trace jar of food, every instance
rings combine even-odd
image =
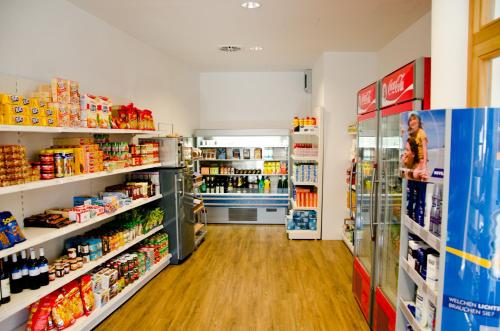
[[[83,262],[84,264],[83,259],[84,261],[83,257],[77,257],[76,259],[78,267],[78,268],[82,268],[83,266]]]
[[[48,275],[49,273],[49,281],[54,281],[56,278],[56,274],[55,267],[50,267],[49,270]]]
[[[68,251],[68,257],[71,259],[75,259],[77,256],[76,249],[74,248],[68,248],[67,253]]]
[[[73,149],[64,149],[63,161],[64,165],[64,176],[66,177],[75,175],[74,174],[74,154]]]
[[[54,173],[56,178],[61,178],[65,176],[65,153],[63,149],[58,149],[54,150]]]
[[[65,274],[69,274],[70,270],[71,270],[71,266],[69,262],[65,262],[64,265],[64,272]]]
[[[56,264],[55,267],[55,274],[57,278],[65,277],[63,276],[67,273],[65,273],[64,266],[61,264]]]
[[[41,151],[39,156],[41,164],[49,164],[53,165],[54,163],[54,154],[53,150],[47,149]]]
[[[41,173],[40,175],[40,179],[44,180],[48,180],[56,178],[55,177],[54,173]]]
[[[75,257],[75,259],[71,259],[69,263],[70,263],[70,270],[73,271],[77,270],[79,267],[78,268],[78,263],[76,259]]]

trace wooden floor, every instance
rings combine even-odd
[[[211,225],[206,240],[194,254],[182,265],[168,267],[96,329],[100,331],[107,330],[155,331],[160,330],[218,330],[369,330],[351,292],[352,257],[342,241],[287,241],[283,226]]]

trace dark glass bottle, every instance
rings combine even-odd
[[[22,279],[23,289],[28,289],[29,287],[29,272],[27,264],[27,255],[25,250],[21,251],[21,259],[19,260],[20,266],[22,273]]]
[[[10,302],[10,296],[11,298],[10,289],[10,279],[8,269],[8,264],[5,263],[5,258],[0,266],[0,281],[1,301],[0,299],[1,304],[5,304],[9,302]]]
[[[49,284],[48,261],[47,259],[44,255],[44,248],[40,248],[39,251],[38,267],[39,269],[39,282],[40,286],[45,286]]]
[[[10,276],[10,292],[14,294],[22,292],[24,286],[21,265],[21,261],[17,261],[17,255],[15,252],[12,256],[12,260]]]
[[[39,280],[40,270],[38,265],[38,261],[36,258],[36,253],[34,249],[32,249],[34,248],[30,249],[30,257],[27,262],[29,274],[28,283],[29,283],[29,287],[31,290],[35,290],[39,288],[40,286]]]

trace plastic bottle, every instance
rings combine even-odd
[[[264,182],[264,192],[266,193],[270,193],[270,188],[271,182],[269,178],[270,177],[266,177],[266,178]]]

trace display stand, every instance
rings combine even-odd
[[[322,123],[323,115],[323,109],[319,108],[315,110],[316,118],[316,127],[305,127],[296,132],[292,128],[291,135],[291,161],[292,169],[290,169],[291,175],[291,188],[292,196],[290,200],[291,204],[291,209],[287,218],[286,231],[289,239],[321,239],[322,217],[322,195],[323,153],[323,127]],[[299,227],[296,221],[301,217],[306,217],[306,213],[310,217],[316,217],[316,228],[310,228],[310,224],[304,229]],[[303,181],[295,177],[301,173],[305,168],[309,173],[310,169],[315,169],[316,177],[316,181]],[[313,148],[316,152],[311,151],[311,155],[306,155],[308,151],[303,152],[298,148],[294,148],[294,144],[312,144]],[[307,201],[309,193],[305,193],[306,199],[299,198],[300,193],[298,191],[310,192],[316,195],[316,202]]]

